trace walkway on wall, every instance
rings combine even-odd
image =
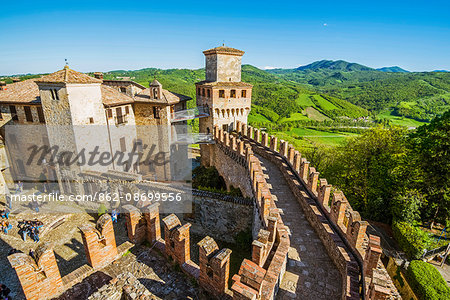
[[[277,297],[277,299],[341,299],[341,276],[338,270],[328,255],[324,246],[316,233],[305,217],[302,209],[289,188],[281,172],[275,164],[260,156],[258,156],[262,164],[266,180],[271,187],[271,192],[276,198],[276,206],[282,210],[281,214],[284,224],[290,228],[290,232],[291,246],[288,255],[288,260],[287,269],[280,287]]]

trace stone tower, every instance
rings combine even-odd
[[[35,80],[39,88],[39,92],[46,122],[46,129],[48,133],[48,140],[49,146],[55,146],[59,148],[58,153],[71,152],[74,157],[81,152],[88,153],[98,146],[98,153],[110,152],[108,140],[108,132],[106,128],[107,123],[102,101],[101,80],[89,76],[75,71],[66,66],[61,70]],[[92,168],[96,171],[107,171],[108,167],[97,164],[93,168],[87,164],[78,165],[74,163],[69,165],[56,164],[56,172],[61,189],[66,193],[78,193],[80,189],[79,185],[75,175]]]
[[[199,129],[200,133],[208,133],[212,134],[215,126],[228,130],[233,128],[236,120],[246,124],[251,107],[251,101],[252,85],[241,81],[241,62],[244,51],[224,46],[220,46],[203,52],[205,56],[206,65],[205,70],[207,80],[196,83],[196,92],[197,106],[206,110],[210,116],[199,119]],[[209,165],[208,160],[208,153],[210,150],[208,145],[202,145],[202,156],[205,156],[204,164]]]

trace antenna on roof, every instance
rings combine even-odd
[[[69,60],[65,59],[65,65],[68,66],[68,61]]]

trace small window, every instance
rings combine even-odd
[[[27,174],[25,172],[25,168],[24,164],[22,160],[18,159],[19,160],[16,160],[17,165],[19,174],[23,175]]]
[[[31,109],[29,106],[25,106],[24,109],[27,123],[28,122],[33,122],[33,118],[32,114]]]
[[[15,135],[13,134],[9,134],[8,136],[7,143],[11,144],[12,145],[16,148],[18,147],[18,143]]]
[[[236,90],[232,89],[230,92],[230,97],[232,98],[236,98]]]
[[[246,98],[247,97],[246,92],[246,90],[242,90],[241,92],[241,96],[242,98]]]
[[[17,121],[18,121],[18,117],[17,113],[16,108],[15,106],[9,106],[10,111],[12,120]]]
[[[45,120],[43,111],[42,107],[37,107],[38,118],[40,123],[45,123]]]
[[[129,114],[129,106],[125,106],[125,113],[128,114]]]
[[[122,152],[126,152],[126,146],[125,137],[121,137],[120,140],[120,144],[121,150]]]
[[[116,111],[117,124],[120,124],[125,123],[125,118],[122,112],[122,107],[118,107],[117,106]]]
[[[124,93],[128,92],[127,91],[125,87],[120,87],[120,92]]]
[[[201,91],[201,89],[199,88],[197,88],[197,94],[200,95]]]
[[[59,100],[58,90],[56,89],[52,89],[50,90],[51,94],[53,100]]]
[[[208,88],[207,93],[207,97],[210,97],[210,90]]]
[[[2,111],[1,110],[1,106],[0,108],[0,120],[3,120]]]
[[[112,109],[107,109],[107,116],[108,118],[112,118],[113,117],[112,113]]]
[[[157,106],[153,107],[153,114],[155,119],[160,119],[160,107],[155,107]]]
[[[219,90],[219,98],[224,98],[225,96],[225,91],[223,90]]]
[[[135,148],[139,151],[137,152],[142,152],[143,150],[143,143],[141,139],[137,139],[135,142]]]
[[[94,123],[94,119],[95,118],[91,117],[89,119],[90,124],[93,124]]]

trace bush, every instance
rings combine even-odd
[[[431,240],[427,233],[423,231],[419,228],[408,223],[404,222],[393,222],[392,228],[394,236],[402,250],[403,250],[410,259],[419,259],[431,243]]]
[[[407,270],[406,275],[408,282],[415,293],[421,300],[441,300],[450,299],[450,288],[448,287],[446,282],[439,272],[435,267],[425,262],[417,260],[413,260],[410,264]]]

